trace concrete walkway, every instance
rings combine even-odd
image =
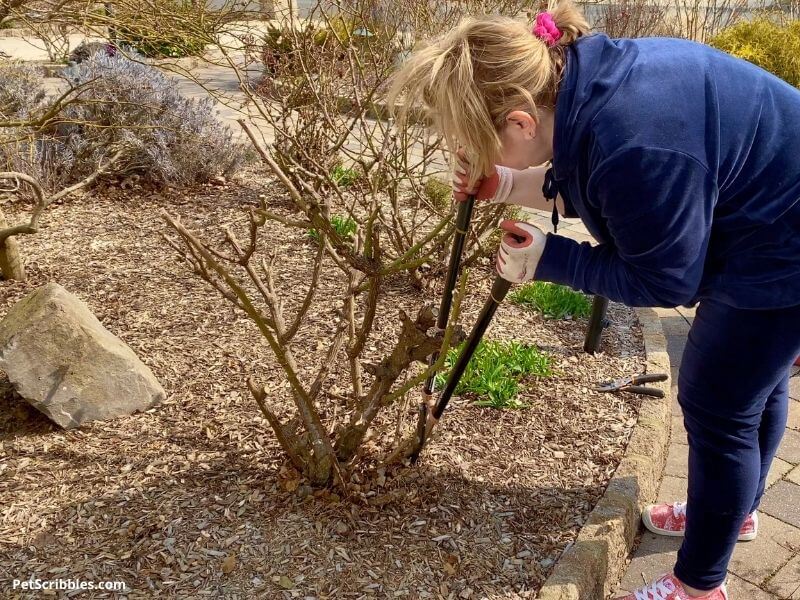
[[[794,367],[790,387],[790,398],[789,420],[785,435],[769,476],[768,487],[760,509],[760,533],[755,541],[738,543],[729,570],[728,589],[731,600],[800,600],[800,369]],[[673,399],[672,439],[665,472],[659,494],[659,501],[686,500],[688,446],[680,408],[676,400],[676,381],[687,334],[694,316],[694,309],[658,309],[667,340],[672,369]],[[673,568],[680,538],[659,537],[645,531],[635,552],[617,595],[628,593]]]

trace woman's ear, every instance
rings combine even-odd
[[[506,118],[507,127],[527,140],[531,140],[535,138],[537,133],[537,122],[535,118],[527,112],[520,110],[510,112]]]

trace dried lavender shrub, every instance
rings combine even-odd
[[[18,62],[0,62],[0,121],[7,125],[17,122],[23,122],[36,117],[46,108],[46,94],[42,85],[42,74],[40,70]],[[0,129],[0,171],[20,171],[35,175],[41,175],[38,166],[38,150],[34,138],[34,131],[30,128],[18,126],[5,126]]]
[[[242,164],[245,148],[235,140],[231,128],[222,124],[214,113],[213,102],[209,99],[196,100],[183,97],[172,80],[157,69],[140,61],[140,57],[129,58],[108,48],[99,50],[63,71],[61,77],[73,88],[79,88],[72,102],[65,106],[55,121],[26,134],[24,141],[11,145],[4,144],[0,154],[8,165],[25,166],[25,171],[38,178],[49,190],[69,185],[89,175],[111,156],[122,149],[122,156],[111,171],[115,177],[136,176],[141,183],[154,186],[189,186],[199,184],[218,176],[229,176]],[[25,117],[42,108],[44,98],[31,83],[31,75],[28,68],[12,65],[0,70],[3,106],[17,107],[15,117]]]

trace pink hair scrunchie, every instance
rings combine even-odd
[[[546,43],[548,47],[552,47],[556,45],[558,41],[563,35],[556,25],[550,12],[542,12],[537,15],[535,24],[532,30],[532,33]]]

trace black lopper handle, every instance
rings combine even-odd
[[[434,419],[438,421],[443,413],[481,339],[489,325],[499,305],[503,301],[512,284],[498,275],[495,279],[490,294],[468,338],[462,351],[448,376],[446,386],[431,412]],[[428,414],[428,406],[425,402],[420,406],[416,437],[416,445],[409,456],[412,464],[416,463],[426,441]],[[432,391],[433,385],[426,385],[426,392]]]
[[[627,392],[646,395],[658,398],[664,398],[665,394],[661,389],[643,386],[632,386],[623,389]]]
[[[652,382],[657,382],[666,381],[668,377],[666,374],[660,373],[654,374],[646,374],[633,377],[631,381],[631,384],[635,385]]]
[[[437,420],[441,417],[467,366],[491,321],[499,305],[503,301],[512,284],[498,275],[493,284],[490,296],[487,300],[469,336],[461,353],[449,374],[446,385],[440,397],[433,410],[433,415]]]
[[[437,318],[437,329],[444,330],[447,326],[449,319],[454,289],[458,278],[461,259],[475,202],[475,196],[471,194],[464,202],[459,203],[455,224],[455,233],[449,261],[447,275]],[[433,393],[436,374],[432,373],[425,382],[424,392],[429,396]],[[429,365],[433,365],[438,358],[438,351],[431,354],[429,358]]]

